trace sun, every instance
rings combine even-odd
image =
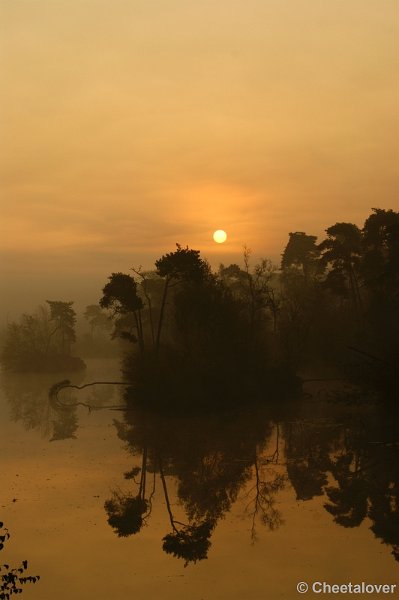
[[[227,235],[225,231],[223,230],[216,230],[213,235],[213,238],[215,242],[220,244],[225,242],[227,238]]]

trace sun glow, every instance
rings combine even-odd
[[[225,242],[227,238],[227,235],[225,231],[223,230],[218,230],[214,232],[213,237],[213,238],[215,242],[220,244]]]

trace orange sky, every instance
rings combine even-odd
[[[143,264],[146,268],[177,242],[199,249],[213,263],[238,261],[244,243],[253,249],[254,255],[279,259],[290,231],[302,230],[322,237],[324,229],[338,221],[352,221],[361,226],[373,207],[399,209],[398,189],[399,169],[399,2],[393,0],[203,0],[4,0],[0,3],[1,39],[1,202],[2,228],[0,240],[4,305],[6,311],[51,297],[96,301],[109,272]],[[213,230],[226,228],[229,242],[217,247],[212,240]]]

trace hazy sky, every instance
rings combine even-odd
[[[1,42],[1,237],[3,309],[12,312],[49,298],[97,301],[110,271],[127,271],[131,265],[151,267],[155,258],[173,249],[176,242],[201,250],[214,266],[238,260],[244,243],[257,255],[279,259],[290,231],[305,231],[322,237],[324,230],[337,221],[351,221],[361,226],[373,206],[399,210],[399,0],[159,0],[0,0]],[[228,243],[216,247],[211,232],[219,228],[227,229]]]

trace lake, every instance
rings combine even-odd
[[[24,598],[46,600],[80,598],[102,600],[112,598],[221,600],[296,598],[298,582],[398,584],[399,534],[398,500],[399,494],[399,428],[390,408],[349,388],[321,382],[305,383],[303,396],[289,402],[269,397],[262,406],[254,405],[216,415],[183,417],[157,416],[124,403],[122,386],[98,385],[79,390],[63,389],[55,405],[47,395],[51,384],[66,378],[79,385],[97,380],[120,381],[118,361],[92,359],[84,374],[2,375],[0,404],[1,493],[0,518],[10,535],[0,554],[0,562],[15,567],[27,559],[29,575],[40,575],[40,582],[24,586]]]

